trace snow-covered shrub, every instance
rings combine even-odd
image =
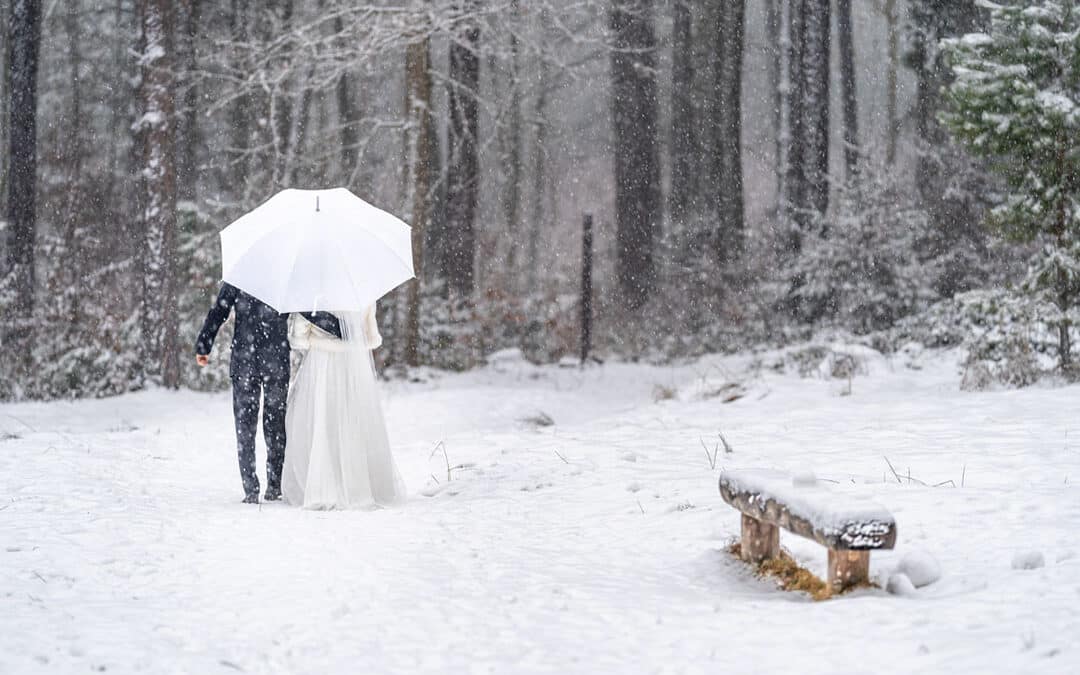
[[[207,313],[213,305],[221,283],[219,228],[212,218],[196,209],[189,201],[178,204],[178,258],[177,263],[179,296],[179,357],[183,385],[198,390],[222,390],[229,386],[229,350],[234,322],[230,320],[222,326],[215,340],[211,361],[206,367],[201,368],[194,363],[194,345]]]
[[[926,311],[903,320],[889,334],[888,341],[893,344],[901,344],[914,340],[928,347],[963,347],[967,353],[962,365],[962,387],[966,390],[980,390],[1000,385],[1011,387],[1027,386],[1038,380],[1057,356],[1058,342],[1046,319],[1056,311],[1052,304],[1012,290],[998,289],[973,291],[939,302]]]
[[[916,252],[916,242],[929,228],[927,215],[908,190],[885,168],[868,165],[855,178],[840,188],[829,213],[813,218],[813,232],[805,236],[795,270],[796,283],[793,294],[802,317],[811,322],[826,322],[845,327],[860,335],[887,328],[897,320],[928,304],[936,296]]]
[[[36,399],[105,396],[141,387],[143,382],[139,351],[140,344],[137,308],[130,306],[129,264],[98,265],[105,244],[90,231],[74,222],[67,231],[57,235],[50,230],[40,235],[38,255],[39,292],[31,317],[22,317],[24,330],[8,334],[15,317],[11,294],[3,290],[8,284],[0,282],[0,316],[5,317],[5,329],[0,330],[0,346],[11,358],[0,359],[0,399]]]
[[[568,354],[576,353],[579,336],[579,311],[576,296],[531,295],[520,299],[512,298],[493,291],[484,294],[473,303],[449,303],[437,287],[427,287],[424,291],[420,316],[420,360],[422,364],[448,370],[463,371],[485,363],[487,356],[504,349],[518,349],[533,363],[553,363]],[[384,338],[384,346],[379,355],[384,365],[390,367],[402,364],[405,356],[400,351],[403,340],[405,302],[402,291],[389,295],[380,305],[379,326]]]

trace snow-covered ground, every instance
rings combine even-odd
[[[228,396],[155,391],[106,400],[0,406],[0,673],[64,672],[309,673],[433,672],[738,673],[1080,672],[1080,386],[962,394],[953,354],[912,353],[890,359],[862,352],[867,371],[850,382],[774,371],[777,354],[705,359],[680,367],[610,364],[585,370],[533,367],[509,357],[463,376],[431,373],[424,382],[385,385],[391,437],[413,500],[402,511],[308,512],[281,505],[241,506]],[[872,589],[820,604],[756,578],[723,550],[738,533],[738,514],[720,500],[716,483],[720,467],[812,470],[849,496],[866,496],[886,506],[898,519],[898,549],[872,555],[872,574],[883,583],[905,554],[929,554],[941,564],[942,579],[903,597]],[[804,564],[824,575],[825,550],[785,533],[781,541]],[[734,449],[711,468],[701,441],[715,448],[720,430]],[[521,420],[542,411],[556,423],[542,428]],[[744,383],[744,397],[722,404],[735,387],[717,391],[735,381]],[[449,483],[443,453],[430,454],[440,439],[454,471]]]

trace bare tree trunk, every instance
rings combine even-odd
[[[70,63],[70,79],[68,85],[71,97],[71,106],[62,143],[62,148],[58,149],[57,156],[67,171],[66,179],[69,187],[65,190],[64,205],[61,214],[65,236],[65,244],[71,244],[79,215],[83,179],[82,172],[84,156],[83,131],[85,125],[82,108],[82,78],[80,73],[83,60],[80,48],[82,41],[80,6],[78,2],[72,2],[68,5],[64,20],[64,27],[68,42],[68,56]]]
[[[345,178],[347,187],[354,190],[357,180],[356,173],[358,162],[358,151],[360,114],[353,97],[352,80],[348,72],[343,70],[336,84],[336,100],[340,126],[340,133],[339,140],[341,147],[341,173]],[[334,27],[335,32],[340,35],[344,32],[343,19],[339,16],[335,18]]]
[[[829,176],[830,110],[831,0],[805,0],[804,30],[805,37],[803,67],[805,85],[803,91],[805,110],[805,141],[806,192],[804,206],[819,214],[824,214],[828,208],[830,185]]]
[[[784,122],[783,110],[785,103],[783,92],[784,68],[785,61],[784,52],[786,40],[783,34],[784,24],[783,13],[786,0],[765,0],[765,52],[767,60],[767,78],[772,90],[772,131],[774,142],[774,168],[776,183],[775,203],[773,208],[774,214],[779,214],[782,202],[782,178],[784,162],[783,134]]]
[[[251,94],[245,93],[236,98],[230,108],[231,152],[231,162],[226,171],[226,178],[233,187],[238,197],[243,201],[250,169],[250,158],[248,150],[251,144],[252,128],[252,112],[253,102]],[[243,49],[249,38],[250,7],[249,0],[232,0],[230,13],[231,25],[230,29],[232,41]],[[246,59],[236,59],[236,67],[246,74],[250,66]]]
[[[789,40],[787,86],[787,105],[785,111],[787,118],[788,146],[784,196],[784,204],[788,222],[798,225],[788,233],[785,249],[796,254],[801,248],[801,229],[806,228],[805,196],[807,192],[805,158],[807,152],[806,143],[804,52],[805,48],[805,3],[809,0],[787,0],[788,10],[788,36]]]
[[[857,171],[859,152],[855,63],[851,6],[851,0],[836,0],[837,14],[837,29],[843,108],[844,132],[844,153],[847,179],[851,179]]]
[[[714,69],[717,123],[714,127],[716,134],[713,140],[714,164],[714,188],[717,192],[718,218],[719,229],[714,241],[718,263],[728,263],[737,258],[742,247],[744,216],[743,176],[741,152],[741,90],[744,44],[745,0],[726,0],[717,14],[716,32],[718,39]]]
[[[508,290],[512,293],[516,291],[517,273],[517,252],[520,247],[518,239],[521,214],[522,146],[522,92],[520,47],[517,32],[521,24],[521,11],[520,0],[511,0],[511,11],[514,23],[510,36],[511,63],[510,84],[511,89],[510,102],[510,118],[508,124],[508,161],[509,167],[504,204],[508,244],[506,264],[508,274],[507,281],[510,286]]]
[[[159,372],[163,386],[174,388],[179,386],[177,281],[174,268],[177,242],[176,199],[175,107],[176,87],[173,71],[175,16],[171,0],[140,0],[138,6],[141,22],[143,51],[140,62],[144,65],[140,93],[143,110],[141,121],[144,146],[144,189],[142,221],[145,229],[145,243],[143,301],[144,337],[151,373]]]
[[[199,100],[197,83],[195,79],[198,66],[197,53],[202,5],[202,0],[181,0],[178,4],[180,24],[182,28],[180,48],[178,54],[181,65],[181,86],[183,106],[178,119],[179,126],[177,132],[177,178],[179,199],[195,200],[198,181],[197,153],[200,141],[198,121]]]
[[[613,37],[611,57],[612,93],[612,112],[614,130],[617,273],[622,304],[626,309],[634,310],[644,305],[655,285],[657,276],[654,250],[662,219],[662,201],[657,131],[658,104],[655,71],[655,35],[653,21],[652,0],[612,0],[610,24]]]
[[[0,3],[0,33],[3,37],[0,47],[0,119],[5,122],[0,124],[0,148],[9,149],[9,124],[9,106],[10,102],[9,89],[9,76],[10,22],[10,2]],[[0,161],[0,202],[7,204],[7,190],[8,170],[7,161]],[[4,270],[0,268],[0,277]]]
[[[457,6],[461,13],[450,48],[449,65],[448,100],[450,123],[448,133],[448,176],[446,214],[443,242],[447,249],[446,279],[450,291],[461,298],[470,298],[475,290],[475,254],[476,250],[475,217],[478,199],[479,177],[478,143],[479,107],[477,97],[479,89],[479,46],[480,26],[474,15],[477,8],[473,0]]]
[[[671,158],[671,185],[669,197],[669,215],[672,223],[682,226],[688,218],[694,197],[697,177],[695,173],[695,154],[697,150],[693,94],[694,90],[693,36],[692,31],[693,19],[691,6],[687,0],[673,0],[673,33],[670,152]]]
[[[898,114],[898,91],[899,49],[899,19],[897,13],[896,0],[885,0],[883,12],[887,23],[888,41],[888,59],[886,83],[886,110],[887,129],[886,152],[887,162],[891,165],[896,162],[897,147],[900,125]]]
[[[297,103],[297,97],[292,90],[289,79],[279,82],[279,86],[270,92],[270,126],[274,141],[275,166],[273,182],[275,188],[288,187],[292,173],[291,161],[293,148],[294,128]],[[281,22],[280,31],[286,33],[291,30],[293,13],[293,0],[283,0],[278,11],[276,2],[268,3],[270,9]],[[291,49],[285,49],[284,59],[289,60]],[[271,25],[270,30],[274,31],[276,27]],[[267,37],[271,37],[275,34],[271,32]]]
[[[422,267],[424,259],[424,236],[430,212],[431,178],[430,136],[433,125],[431,112],[432,88],[430,72],[430,39],[426,35],[421,38],[416,38],[406,47],[405,104],[406,116],[409,121],[406,143],[408,158],[407,166],[411,169],[411,216],[413,256],[416,279],[408,283],[405,328],[405,362],[411,366],[420,366],[420,316]]]
[[[9,36],[8,53],[10,98],[7,218],[9,222],[7,246],[7,261],[14,284],[14,321],[18,324],[29,323],[34,307],[35,267],[34,247],[36,236],[37,143],[36,136],[37,81],[41,28],[41,8],[39,0],[14,0],[9,10]]]
[[[549,214],[545,212],[546,200],[545,196],[548,184],[547,172],[548,146],[547,96],[550,83],[550,66],[546,57],[541,56],[537,76],[537,94],[534,103],[532,121],[534,128],[532,188],[532,205],[527,250],[528,263],[527,278],[527,293],[535,293],[539,291],[538,273],[539,263],[539,242],[541,233],[547,227]],[[551,21],[549,8],[545,3],[539,13],[539,41],[545,41]]]

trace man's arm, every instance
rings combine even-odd
[[[338,339],[342,339],[342,334],[339,321],[333,314],[326,312],[302,312],[301,315],[314,325]]]
[[[228,317],[238,296],[238,289],[230,284],[223,283],[213,306],[208,313],[201,331],[197,339],[195,349],[196,355],[201,357],[209,355],[216,336],[221,326]]]

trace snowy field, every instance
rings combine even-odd
[[[0,406],[0,672],[353,673],[619,673],[964,673],[1080,673],[1080,386],[973,394],[959,392],[955,354],[910,353],[888,359],[864,353],[865,371],[850,382],[771,369],[780,356],[771,354],[706,359],[675,368],[612,364],[587,370],[538,368],[507,357],[474,374],[427,374],[422,382],[385,385],[391,438],[412,499],[402,511],[308,512],[281,505],[241,506],[229,396],[155,391],[106,400]],[[926,551],[940,562],[943,578],[907,597],[870,589],[819,604],[760,579],[723,551],[738,533],[739,514],[720,500],[716,485],[719,468],[811,469],[841,492],[875,499],[894,513],[900,530],[896,551],[873,554],[871,574],[883,582],[904,554]],[[825,572],[825,549],[784,532],[781,543],[820,576]],[[734,449],[711,468],[701,441],[714,448],[721,430]],[[1014,569],[1013,561],[1039,555],[1045,564],[1034,569]],[[555,422],[545,428],[522,420],[543,411]],[[444,455],[431,451],[441,439],[454,467],[449,483]],[[899,485],[885,457],[904,478]]]

